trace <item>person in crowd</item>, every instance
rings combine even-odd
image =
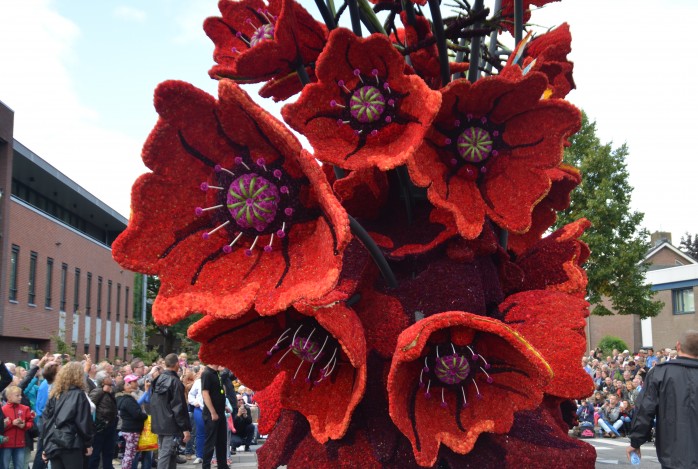
[[[92,443],[95,431],[91,413],[90,401],[85,392],[86,388],[84,373],[81,364],[77,362],[69,362],[60,369],[49,394],[49,399],[42,416],[42,443],[44,460],[50,460],[52,469],[74,469],[83,467],[83,455],[92,455]]]
[[[617,395],[613,394],[610,394],[607,401],[602,408],[601,416],[598,420],[598,424],[605,432],[603,436],[607,438],[615,438],[620,436],[618,429],[622,427],[623,423],[620,419],[620,403]]]
[[[207,364],[201,376],[201,392],[204,404],[203,415],[206,432],[206,436],[203,456],[202,469],[210,469],[213,456],[215,450],[218,468],[227,469],[228,467],[226,456],[227,436],[227,422],[225,416],[225,407],[226,399],[225,392],[220,375],[218,365]]]
[[[152,395],[152,384],[162,371],[162,368],[158,365],[154,365],[147,374],[146,379],[144,392],[140,396],[138,399],[138,404],[143,408],[147,415],[150,415],[150,399]],[[142,460],[142,469],[152,469],[152,464],[154,451],[140,451],[134,459],[131,469],[138,469],[138,463]]]
[[[158,435],[159,452],[158,469],[176,469],[177,461],[177,450],[180,438],[185,443],[189,441],[191,425],[184,393],[184,387],[177,374],[179,367],[177,354],[171,353],[165,357],[165,369],[152,383],[153,393],[151,397],[150,408],[152,416],[152,431]]]
[[[95,389],[89,392],[90,401],[96,406],[95,423],[95,427],[96,431],[93,444],[93,452],[89,460],[89,469],[98,469],[100,465],[100,458],[102,463],[102,469],[113,469],[112,461],[114,456],[114,449],[117,437],[117,412],[116,401],[113,392],[113,378],[104,371],[98,371],[95,376],[94,381],[96,385]]]
[[[201,384],[200,371],[188,394],[188,404],[193,410],[193,425],[195,429],[195,451],[196,457],[193,463],[198,464],[203,462],[205,442],[206,438],[206,430],[203,415],[203,411],[204,405],[203,396],[201,392]]]
[[[631,424],[630,445],[626,448],[629,460],[634,451],[641,457],[641,445],[650,440],[653,423],[656,418],[656,444],[657,456],[662,466],[669,468],[698,467],[698,446],[695,439],[698,434],[698,394],[695,387],[698,382],[698,330],[687,330],[681,336],[676,345],[677,357],[662,364],[655,365],[647,375],[644,386],[644,390],[638,397],[635,414]]]
[[[13,377],[11,373],[4,362],[0,360],[0,393],[8,386],[12,383]]]
[[[2,457],[3,467],[10,468],[10,461],[15,468],[22,468],[26,467],[25,460],[25,449],[27,433],[33,426],[33,414],[29,406],[21,404],[22,396],[22,390],[17,386],[11,385],[4,390],[7,402],[2,408],[5,426],[4,431],[5,441],[0,447],[0,454]]]
[[[252,421],[250,408],[246,405],[243,396],[237,396],[237,413],[234,415],[233,420],[235,431],[231,438],[231,445],[234,449],[243,444],[246,452],[250,451],[250,446],[254,438],[255,428]]]
[[[622,400],[620,404],[620,420],[624,423],[620,429],[620,430],[623,435],[628,435],[630,431],[631,423],[633,417],[635,412],[633,404],[628,400]]]
[[[121,419],[121,432],[125,442],[124,453],[121,464],[125,468],[131,468],[136,454],[140,433],[142,432],[147,415],[141,408],[132,394],[138,387],[138,377],[135,375],[127,375],[124,379],[124,388],[119,391],[116,395],[116,400],[118,412]]]
[[[196,428],[193,413],[194,407],[189,403],[188,408],[192,429],[192,436],[186,445],[184,454],[187,459],[192,459],[195,452],[194,447],[196,436]],[[182,380],[185,390],[185,395],[189,396],[190,390],[192,389],[193,385],[197,378],[197,374],[190,368],[182,371]]]
[[[36,416],[35,426],[39,429],[39,434],[37,440],[36,454],[33,462],[32,469],[46,469],[46,464],[42,457],[43,448],[42,445],[42,422],[43,412],[47,403],[50,390],[59,369],[59,364],[55,361],[51,361],[43,366],[42,375],[44,379],[41,383],[37,394],[35,410]]]
[[[595,409],[593,403],[588,399],[583,399],[578,407],[576,414],[578,419],[579,424],[577,430],[577,436],[594,437],[594,417]]]

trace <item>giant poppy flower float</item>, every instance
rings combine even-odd
[[[210,76],[218,81],[218,97],[183,82],[167,81],[156,88],[155,105],[159,118],[143,149],[143,160],[149,171],[133,184],[131,221],[113,245],[113,256],[123,267],[159,277],[161,287],[152,307],[155,322],[170,325],[194,313],[203,316],[188,329],[189,336],[200,343],[200,359],[229,367],[241,381],[259,392],[260,428],[270,436],[258,452],[260,468],[451,468],[478,467],[593,468],[594,448],[568,436],[571,400],[588,396],[593,384],[579,362],[586,349],[586,262],[591,252],[580,238],[590,224],[585,218],[561,227],[556,214],[570,206],[570,194],[582,180],[579,170],[563,162],[563,151],[580,125],[580,111],[564,99],[573,86],[569,27],[565,24],[530,41],[502,47],[497,37],[502,29],[526,29],[522,18],[514,25],[511,0],[498,12],[460,1],[455,14],[433,1],[315,1],[315,14],[293,0],[221,0],[219,17],[207,18],[203,28],[215,45]],[[278,116],[266,111],[265,98],[288,102]],[[241,86],[258,82],[260,95],[252,99]],[[532,5],[542,5],[550,0],[524,1],[526,22]]]

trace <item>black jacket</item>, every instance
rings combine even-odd
[[[116,397],[116,402],[119,415],[121,419],[121,431],[127,433],[140,433],[143,429],[147,415],[141,408],[133,396],[127,393],[119,393]]]
[[[630,435],[631,446],[638,448],[649,439],[653,420],[656,416],[656,447],[658,459],[664,469],[698,468],[698,444],[696,444],[698,432],[698,359],[681,357],[656,366],[648,373],[643,389],[638,398]]]
[[[116,421],[117,411],[116,401],[114,396],[111,392],[106,392],[101,388],[96,387],[89,392],[89,397],[96,407],[96,420],[101,420],[105,426],[113,423]]]
[[[84,449],[92,446],[95,431],[91,413],[91,408],[85,392],[78,388],[73,387],[61,395],[59,399],[53,398],[49,399],[42,415],[43,428],[41,434],[44,452],[51,458],[60,452],[75,449]],[[62,448],[58,442],[61,439],[68,446]]]
[[[183,385],[176,373],[170,370],[166,370],[155,379],[152,384],[152,393],[150,405],[150,410],[152,418],[152,432],[158,435],[178,435],[185,431],[191,431],[191,425],[188,412],[188,408]]]

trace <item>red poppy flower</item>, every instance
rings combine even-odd
[[[513,34],[514,32],[514,0],[502,0],[501,7],[501,13],[502,21],[500,25],[502,29],[506,30]],[[540,7],[558,0],[523,0],[523,9],[524,11],[523,24],[527,24],[530,19],[531,15],[531,5]]]
[[[586,294],[587,276],[582,266],[589,256],[589,249],[587,245],[578,239],[591,224],[587,219],[580,219],[556,231],[533,246],[517,259],[516,263],[524,272],[523,283],[520,290],[553,290],[579,296],[583,298]]]
[[[515,254],[520,255],[540,240],[541,236],[557,221],[557,211],[567,209],[570,204],[570,194],[581,182],[581,174],[576,168],[563,163],[559,167],[546,171],[551,180],[551,188],[547,195],[533,210],[531,227],[527,232],[522,234],[510,233],[508,247]]]
[[[192,312],[233,317],[253,307],[261,314],[274,314],[301,298],[319,298],[335,286],[342,264],[342,253],[350,238],[347,215],[334,197],[319,166],[309,155],[302,153],[299,143],[285,127],[258,106],[233,81],[225,80],[219,84],[220,101],[184,82],[165,82],[156,89],[155,104],[161,118],[144,146],[143,161],[153,172],[140,177],[133,187],[131,219],[127,228],[114,243],[113,256],[125,268],[160,276],[161,288],[153,307],[154,318],[160,323],[172,324]]]
[[[251,82],[265,81],[273,77],[279,77],[294,71],[297,66],[310,63],[316,59],[324,46],[327,38],[327,32],[325,26],[318,22],[299,4],[292,0],[270,0],[267,5],[261,0],[221,0],[218,5],[222,16],[209,18],[204,22],[204,30],[215,44],[214,59],[217,63],[209,72],[212,78],[232,78],[238,81]]]
[[[271,384],[279,373],[285,375],[279,387],[282,407],[300,412],[307,418],[314,438],[321,443],[342,437],[346,431],[354,409],[363,396],[366,380],[366,348],[362,325],[353,311],[342,303],[336,303],[323,308],[297,307],[273,316],[261,316],[252,310],[237,319],[217,319],[209,315],[190,327],[188,336],[201,343],[199,356],[205,361],[224,365],[232,369],[244,383],[254,389],[261,389]]]
[[[549,191],[552,182],[546,170],[557,167],[560,163],[566,138],[578,130],[581,124],[581,114],[573,105],[561,100],[539,100],[548,83],[541,73],[530,73],[517,80],[499,76],[484,78],[472,84],[462,79],[454,81],[444,88],[442,106],[424,142],[408,163],[411,178],[416,185],[428,188],[427,197],[436,206],[450,211],[454,216],[460,234],[467,239],[474,239],[481,231],[486,216],[502,228],[519,233],[527,231],[531,226],[531,212]]]
[[[537,37],[530,42],[524,51],[524,67],[530,66],[530,70],[542,72],[548,77],[549,87],[546,93],[546,97],[557,98],[565,98],[570,91],[576,87],[573,78],[573,63],[568,60],[567,56],[571,51],[571,36],[568,23],[563,23],[562,25],[547,33]]]
[[[504,322],[522,336],[546,358],[554,373],[554,378],[545,388],[546,394],[573,399],[589,396],[593,391],[593,383],[590,376],[578,365],[586,350],[585,321],[589,314],[588,304],[584,299],[562,293],[545,290],[532,290],[508,296],[498,309],[504,314]]]
[[[342,28],[332,31],[326,48],[318,59],[316,69],[317,83],[307,85],[296,102],[281,109],[284,120],[307,138],[314,149],[314,156],[323,162],[353,170],[375,166],[384,171],[403,164],[420,143],[438,109],[441,94],[428,88],[418,76],[404,74],[405,60],[384,35],[376,34],[364,39],[356,37],[351,31]]]
[[[472,449],[479,435],[484,432],[504,433],[510,429],[516,411],[535,408],[543,398],[542,390],[552,376],[552,371],[541,355],[520,335],[509,326],[495,319],[457,311],[433,315],[418,322],[408,328],[400,335],[388,378],[389,413],[399,429],[411,441],[417,462],[426,466],[434,465],[441,443],[463,455]]]

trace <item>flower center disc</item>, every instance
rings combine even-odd
[[[320,347],[319,343],[304,337],[297,337],[293,342],[291,346],[292,352],[300,359],[307,362],[313,363],[320,358]]]
[[[458,384],[466,379],[470,370],[470,366],[466,357],[456,354],[436,358],[435,368],[434,372],[437,378],[442,382],[448,385]]]
[[[265,41],[272,40],[274,39],[274,26],[271,24],[264,24],[256,29],[254,33],[250,36],[250,46],[253,47]]]
[[[239,177],[230,184],[227,197],[227,207],[230,213],[240,228],[245,229],[255,228],[258,232],[264,231],[269,224],[275,219],[280,198],[278,188],[267,179],[251,172]]]
[[[382,93],[374,86],[363,86],[354,92],[350,100],[350,111],[353,117],[361,123],[372,123],[378,120],[385,109],[386,105],[386,100]]]
[[[483,161],[490,156],[493,146],[493,140],[488,131],[478,127],[469,127],[460,134],[457,141],[457,149],[461,158],[471,163],[478,163]]]

